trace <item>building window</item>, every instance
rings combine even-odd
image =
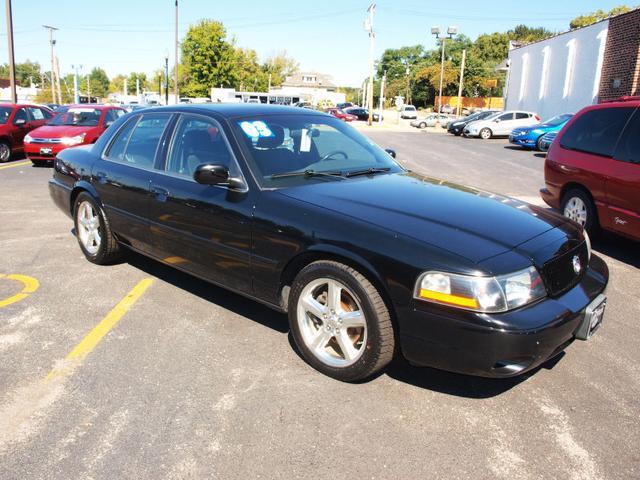
[[[522,101],[524,99],[525,93],[527,86],[527,79],[529,72],[528,73],[529,67],[529,53],[525,53],[522,57],[522,68],[520,82],[519,101]]]
[[[302,79],[303,81],[303,83],[315,83],[317,77],[315,76],[307,75],[303,75]]]
[[[551,49],[549,44],[542,49],[543,60],[541,72],[540,86],[539,93],[539,99],[543,99],[546,94],[547,88],[549,67],[550,63]]]
[[[566,45],[568,50],[567,55],[566,70],[564,86],[563,91],[563,98],[567,98],[571,93],[573,81],[575,66],[577,43],[576,38],[569,40]]]

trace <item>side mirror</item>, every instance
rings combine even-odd
[[[104,123],[104,127],[107,128],[111,126],[114,122],[114,120],[110,120]]]
[[[386,150],[385,148],[385,152],[387,152],[391,157],[395,159],[396,157],[396,151],[392,149],[387,148]]]
[[[233,189],[243,189],[245,186],[243,181],[239,178],[230,177],[228,168],[226,166],[217,164],[202,164],[197,167],[193,175],[194,180],[200,184],[209,185],[218,185],[227,186]]]
[[[497,119],[496,120],[495,118],[494,123],[500,123],[501,121],[499,118]]]
[[[14,125],[18,126],[22,126],[26,124],[26,120],[21,118],[22,119],[17,119],[14,121]]]

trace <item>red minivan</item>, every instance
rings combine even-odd
[[[624,97],[618,100],[587,107],[576,114],[559,133],[548,151],[545,163],[545,187],[540,192],[542,199],[552,207],[560,209],[565,216],[583,225],[589,233],[594,234],[602,228],[636,240],[640,240],[640,97]]]

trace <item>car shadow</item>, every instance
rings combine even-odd
[[[540,158],[546,158],[546,153],[542,152],[536,152],[532,154],[534,155],[533,156]]]
[[[622,237],[610,232],[603,232],[596,238],[592,238],[592,246],[594,251],[601,253],[633,267],[640,268],[640,255],[638,255],[638,242]]]
[[[513,150],[525,152],[532,151],[529,149],[527,149],[523,147],[512,145],[511,145],[507,144],[509,145],[504,145],[503,148],[511,150]]]
[[[281,333],[287,333],[289,330],[287,318],[284,314],[275,311],[255,301],[212,284],[137,253],[129,251],[126,257],[126,262],[132,266],[150,275],[212,303]]]

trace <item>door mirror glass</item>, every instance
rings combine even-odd
[[[502,119],[498,118],[494,120],[494,123],[499,123],[502,121],[500,120]]]
[[[385,150],[391,157],[395,159],[396,157],[396,151],[392,149],[387,148]]]
[[[226,166],[217,164],[202,164],[197,167],[194,172],[193,177],[196,182],[207,185],[215,185],[228,184],[229,180],[229,171]]]

